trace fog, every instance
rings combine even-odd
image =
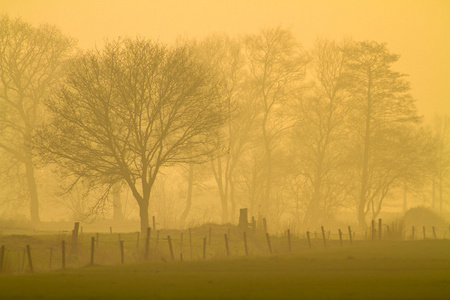
[[[68,263],[73,269],[84,265],[90,250],[90,264],[118,264],[119,251],[113,255],[108,243],[120,241],[121,263],[150,261],[201,260],[238,256],[285,254],[323,246],[332,249],[347,243],[383,240],[389,241],[444,240],[448,237],[450,182],[450,57],[450,7],[447,1],[153,1],[0,1],[0,236],[13,253],[23,241],[10,234],[48,235],[48,249],[63,247],[61,258],[65,269],[65,241],[71,238]],[[28,268],[33,273],[29,244],[21,257],[12,253],[7,267],[10,273],[24,272],[25,254],[29,257]],[[158,249],[159,235],[166,237],[171,249]],[[441,259],[440,247],[430,257]],[[52,249],[46,271],[52,270]],[[183,249],[183,235],[191,254]],[[1,273],[5,250],[1,250]]]

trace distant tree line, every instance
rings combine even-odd
[[[63,35],[57,28],[47,25],[36,28],[21,20],[3,15],[0,20],[0,149],[2,156],[1,174],[3,181],[15,184],[2,184],[2,205],[10,205],[9,199],[27,199],[32,223],[39,223],[39,195],[36,170],[43,176],[58,176],[67,193],[89,194],[93,190],[102,191],[93,206],[98,207],[111,192],[119,195],[121,190],[129,190],[138,204],[142,232],[149,225],[149,205],[160,200],[151,194],[160,173],[186,165],[186,206],[179,218],[183,223],[188,218],[192,204],[192,191],[195,180],[214,181],[218,197],[222,223],[235,222],[238,208],[246,205],[253,216],[269,218],[273,224],[290,219],[306,226],[316,226],[335,217],[343,208],[352,209],[359,225],[365,228],[367,220],[377,218],[385,203],[401,197],[407,209],[407,195],[426,195],[432,206],[442,212],[448,196],[449,175],[449,117],[437,116],[433,124],[425,125],[417,110],[406,75],[397,72],[394,67],[400,56],[390,52],[386,44],[373,41],[318,40],[312,49],[304,49],[291,31],[279,27],[233,38],[218,34],[202,40],[179,40],[171,46],[140,38],[125,38],[107,42],[101,49],[77,51],[75,41]],[[120,198],[113,205],[120,206]]]

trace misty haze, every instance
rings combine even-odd
[[[20,1],[0,0],[0,299],[446,299],[450,298],[450,57],[450,4],[445,1],[308,1],[134,1]]]

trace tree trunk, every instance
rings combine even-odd
[[[186,221],[186,220],[191,208],[192,204],[192,193],[193,189],[194,173],[194,168],[193,164],[190,164],[189,167],[188,189],[188,190],[186,202],[186,205],[184,210],[180,218],[182,224],[183,223]]]
[[[27,158],[24,162],[26,169],[26,175],[27,181],[30,200],[30,211],[31,221],[33,225],[37,225],[40,223],[39,208],[38,194],[37,189],[34,171],[34,167],[31,158]]]
[[[124,222],[124,218],[122,210],[121,201],[121,189],[120,184],[114,184],[113,189],[113,222],[116,224],[121,224]]]
[[[147,229],[149,226],[149,211],[148,213],[149,206],[149,202],[148,198],[147,200],[144,199],[143,201],[139,203],[140,215],[141,230],[141,234],[144,236],[146,233]]]

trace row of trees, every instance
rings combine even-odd
[[[367,218],[376,218],[387,200],[402,193],[420,193],[432,186],[433,204],[439,202],[441,211],[449,176],[447,119],[440,118],[433,131],[422,126],[406,77],[392,69],[399,57],[389,52],[387,45],[371,41],[317,41],[313,49],[305,51],[291,32],[282,28],[268,29],[255,34],[233,39],[223,36],[212,36],[202,41],[182,40],[169,47],[146,39],[121,39],[109,42],[101,49],[74,52],[75,43],[50,26],[34,28],[22,21],[3,16],[0,27],[0,108],[0,148],[14,158],[18,172],[25,172],[32,221],[39,222],[38,197],[35,174],[36,167],[58,173],[71,182],[68,192],[81,186],[87,193],[93,189],[103,189],[102,201],[112,191],[129,190],[138,204],[142,231],[148,226],[149,204],[159,200],[152,196],[152,189],[163,171],[167,173],[182,165],[188,165],[186,206],[179,219],[186,221],[192,204],[192,190],[198,168],[204,173],[201,180],[213,179],[218,192],[222,222],[232,221],[239,206],[247,205],[253,215],[271,218],[274,223],[291,217],[311,227],[333,217],[344,207],[354,208],[360,226],[365,226]]]

